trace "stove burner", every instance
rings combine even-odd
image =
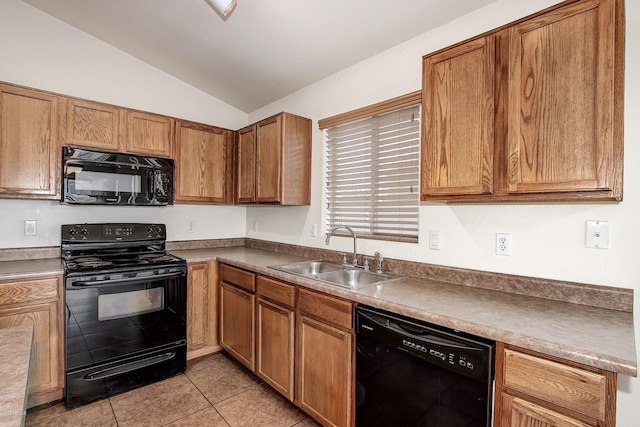
[[[81,257],[74,260],[70,260],[66,262],[67,269],[79,269],[77,268],[88,269],[111,266],[114,264],[108,260],[104,260],[97,257]]]

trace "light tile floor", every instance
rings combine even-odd
[[[219,353],[189,361],[186,373],[143,387],[73,409],[67,410],[62,402],[28,410],[25,426],[92,426],[96,427],[161,426],[172,426],[254,427],[258,426],[281,427],[315,427],[319,425],[263,382],[258,377],[223,353]]]

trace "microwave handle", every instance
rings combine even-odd
[[[147,188],[149,192],[149,199],[151,200],[155,199],[155,171],[152,169],[148,174],[148,184]]]

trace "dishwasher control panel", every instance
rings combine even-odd
[[[492,376],[494,345],[492,341],[453,330],[386,312],[370,311],[365,308],[358,308],[356,314],[356,334],[377,341],[390,347],[398,349],[430,363],[482,381],[490,381]]]

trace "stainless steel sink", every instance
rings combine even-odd
[[[269,267],[278,270],[321,281],[330,284],[352,289],[356,289],[400,278],[405,276],[392,273],[378,273],[371,271],[366,271],[360,268],[341,265],[329,262],[328,261],[305,261]]]
[[[269,267],[279,270],[284,271],[303,276],[314,276],[322,273],[335,271],[344,269],[344,267],[340,265],[323,261],[305,261],[282,265]]]

